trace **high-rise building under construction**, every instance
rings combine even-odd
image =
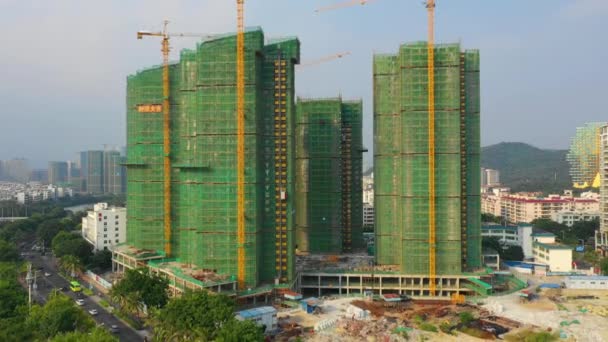
[[[127,201],[128,208],[127,245],[163,252],[166,241],[171,244],[171,257],[182,263],[191,264],[226,275],[237,275],[237,139],[236,34],[215,37],[198,44],[194,50],[182,50],[179,62],[170,65],[170,103],[171,175],[170,208],[171,221],[169,242],[164,238],[163,143],[163,87],[161,66],[145,70],[128,77],[127,94],[127,166],[128,170]],[[246,286],[275,281],[286,282],[294,277],[294,159],[294,66],[299,60],[299,42],[295,37],[265,41],[262,29],[252,29],[245,32],[245,268]]]
[[[362,101],[343,101],[339,97],[329,99],[299,99],[297,104],[296,125],[296,238],[298,250],[304,253],[332,253],[351,252],[363,246],[362,228],[363,211],[362,206]]]
[[[591,187],[596,188],[600,187],[600,151],[601,147],[600,136],[600,129],[607,123],[597,122],[588,123],[581,127],[577,127],[575,136],[571,140],[571,144],[566,159],[570,165],[569,171],[574,187],[578,189],[583,189]]]
[[[398,54],[374,55],[374,150],[376,259],[379,265],[396,265],[403,274],[426,274],[430,273],[431,248],[430,244],[431,206],[435,206],[435,263],[437,275],[457,274],[481,266],[480,207],[480,104],[479,51],[473,50],[461,51],[459,44],[435,45],[434,56],[435,112],[433,137],[429,136],[428,71],[428,53],[426,41],[401,45]],[[432,204],[430,180],[432,174],[435,180],[434,199]],[[435,165],[434,170],[429,169],[431,155]],[[433,143],[435,154],[430,153]]]

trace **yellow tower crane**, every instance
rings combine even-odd
[[[320,64],[332,61],[336,59],[340,59],[351,54],[351,51],[346,51],[348,52],[344,52],[331,55],[327,56],[314,60],[300,64],[296,65],[299,68],[317,65]]]
[[[236,72],[237,84],[237,264],[237,278],[239,289],[245,288],[245,280],[246,276],[245,267],[245,186],[245,103],[245,62],[244,49],[245,45],[244,22],[244,0],[236,0],[237,4],[237,59],[236,64],[237,68]]]
[[[435,155],[435,80],[434,73],[435,69],[434,56],[434,13],[436,5],[434,0],[426,0],[425,5],[427,9],[428,19],[427,65],[428,73],[428,147],[428,185],[429,207],[428,215],[429,227],[429,237],[428,241],[429,247],[429,290],[431,296],[434,296],[436,291],[436,210],[435,167],[436,156]],[[351,1],[340,3],[317,9],[317,13],[358,5],[364,5],[374,0],[351,0]]]
[[[161,48],[163,59],[163,72],[162,76],[163,88],[163,101],[162,105],[163,119],[163,152],[164,156],[163,165],[164,175],[163,184],[164,204],[163,202],[164,222],[164,250],[166,257],[172,256],[171,243],[171,236],[172,232],[171,221],[171,161],[170,157],[171,151],[170,128],[171,127],[170,118],[170,104],[169,99],[170,95],[169,72],[169,58],[170,48],[169,41],[170,37],[201,37],[206,38],[213,37],[212,35],[181,33],[168,33],[167,28],[169,21],[164,20],[162,32],[137,31],[137,39],[142,39],[146,36],[162,37]]]
[[[429,195],[429,287],[430,296],[434,296],[436,291],[436,218],[435,211],[436,207],[435,174],[435,104],[434,49],[434,18],[435,0],[426,0],[426,6],[428,13],[428,26],[427,59],[428,77],[428,159],[429,167],[428,169],[429,187],[428,191]]]

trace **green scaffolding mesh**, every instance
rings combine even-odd
[[[171,208],[173,256],[184,262],[229,275],[237,275],[236,163],[236,36],[232,34],[200,43],[195,50],[183,50],[180,54],[180,62],[171,66],[171,104],[172,178]],[[245,32],[245,183],[246,282],[248,286],[255,286],[261,282],[271,282],[280,275],[283,282],[293,278],[293,220],[288,217],[285,229],[285,246],[279,259],[275,227],[274,127],[273,121],[275,100],[269,95],[274,87],[273,62],[280,55],[286,62],[285,115],[293,126],[293,65],[299,60],[299,41],[293,37],[265,46],[263,33],[259,28]],[[141,113],[136,109],[139,104],[162,104],[162,67],[139,72],[128,78],[128,196],[129,216],[127,232],[127,242],[139,248],[162,250],[164,242],[163,230],[163,176],[162,113]],[[288,176],[287,192],[293,194],[293,169]],[[285,146],[287,157],[294,159],[293,142]],[[292,208],[295,196],[286,196],[285,204]],[[277,270],[276,263],[278,259],[284,267]],[[294,162],[286,161],[292,168]]]
[[[402,45],[398,55],[375,55],[374,60],[374,140],[376,236],[376,257],[379,264],[398,265],[403,273],[424,274],[429,271],[429,231],[428,154],[429,148],[428,125],[428,107],[427,46],[425,42]],[[479,163],[479,112],[477,107],[477,121],[471,120],[469,115],[461,115],[461,53],[459,44],[436,45],[435,52],[435,128],[436,237],[436,274],[451,274],[460,273],[465,259],[480,257],[463,255],[462,246],[470,245],[476,251],[475,243],[479,245],[479,182],[475,198],[472,186],[463,188],[463,184],[473,184],[475,177],[479,178],[479,167],[469,167],[469,164]],[[466,208],[467,225],[463,230],[462,208]],[[466,84],[465,88],[474,93],[475,86]],[[471,98],[479,98],[478,94],[470,94]],[[474,145],[469,151],[465,146]]]
[[[303,252],[316,253],[331,253],[350,252],[363,246],[362,226],[362,105],[361,101],[342,102],[340,98],[333,99],[300,99],[297,104],[296,125],[296,233],[298,249]]]

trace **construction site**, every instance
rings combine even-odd
[[[373,55],[374,186],[376,219],[372,238],[364,239],[362,191],[363,121],[364,113],[362,100],[343,100],[341,96],[324,98],[298,98],[295,87],[296,67],[300,64],[300,40],[295,37],[268,39],[261,28],[244,28],[242,0],[239,4],[237,32],[211,36],[200,35],[195,48],[182,50],[178,61],[169,62],[169,39],[187,35],[167,32],[167,22],[161,32],[138,31],[138,38],[160,37],[164,64],[138,71],[127,78],[127,242],[113,249],[113,271],[118,274],[142,266],[167,279],[173,296],[195,289],[233,296],[242,308],[272,305],[278,312],[278,328],[271,334],[278,341],[290,341],[299,336],[315,341],[436,339],[441,340],[512,339],[543,332],[577,335],[576,329],[519,314],[531,305],[520,298],[531,299],[530,284],[519,275],[492,270],[482,264],[480,190],[480,53],[457,44],[434,44],[434,0],[425,2],[429,21],[428,41],[399,44],[397,53]],[[538,308],[541,315],[552,315],[566,307],[556,294],[549,294]],[[337,54],[309,64],[332,62],[346,54]],[[359,4],[355,2],[318,10],[333,10]]]

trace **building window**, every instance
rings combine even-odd
[[[114,217],[117,219],[120,217],[117,215]]]
[[[116,226],[115,231],[118,231],[120,229],[117,227]]]
[[[107,226],[107,222],[104,222],[104,226]]]
[[[104,220],[107,219],[107,216],[104,216]]]
[[[118,237],[120,235],[117,233],[116,232],[115,237]]]
[[[119,225],[119,222],[117,221],[116,220],[115,225]]]
[[[107,238],[107,234],[104,234],[104,238]]]
[[[114,241],[117,243],[119,243],[119,240],[117,239]]]
[[[107,228],[104,228],[104,231],[107,231]]]

